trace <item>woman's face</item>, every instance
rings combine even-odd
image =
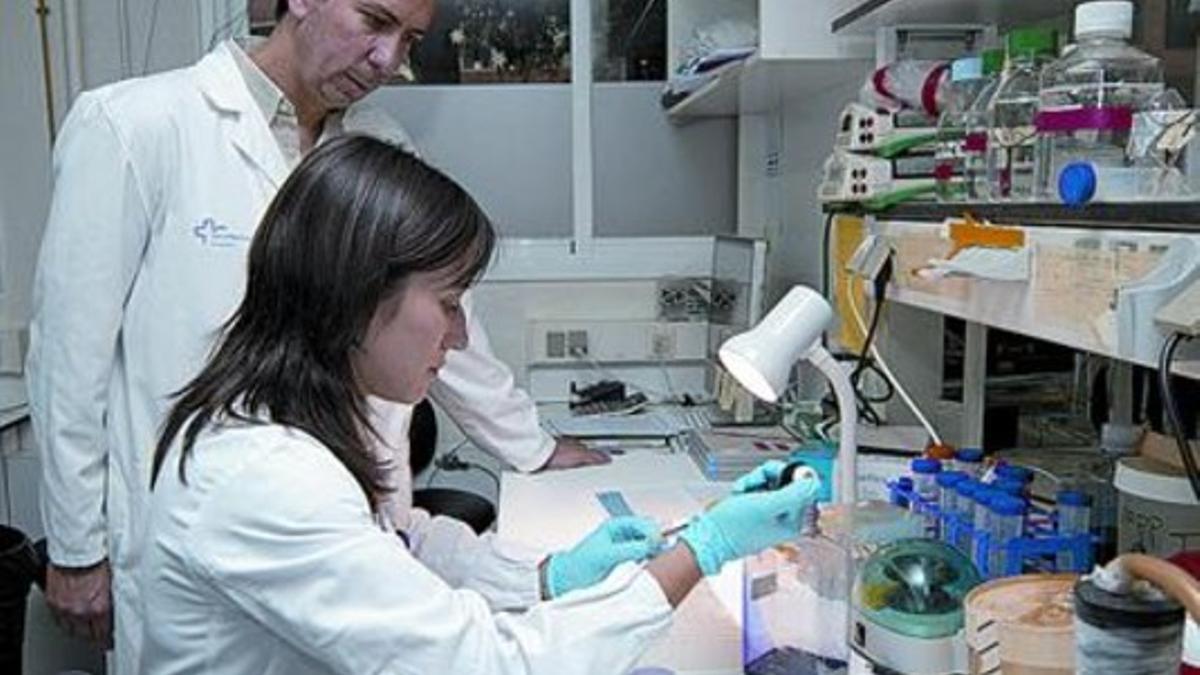
[[[413,403],[422,400],[440,368],[444,365],[447,352],[452,349],[464,349],[467,344],[465,318],[460,303],[464,288],[451,285],[453,281],[443,272],[418,272],[410,276],[402,288],[388,296],[377,308],[368,328],[364,343],[352,356],[353,367],[365,394],[396,402]]]

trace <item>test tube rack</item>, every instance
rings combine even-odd
[[[1094,536],[1089,533],[1067,536],[1057,534],[1057,525],[1055,513],[1031,503],[1025,516],[1022,535],[997,543],[990,542],[990,533],[976,530],[969,520],[956,513],[943,513],[939,504],[920,496],[915,490],[900,486],[897,481],[887,481],[891,504],[906,507],[936,523],[936,529],[926,532],[927,536],[936,537],[941,530],[948,531],[948,541],[971,558],[981,575],[989,579],[1018,575],[1029,572],[1070,572],[1085,573],[1091,571]],[[990,570],[989,553],[994,545],[1004,548],[1005,570]],[[1069,569],[1059,568],[1058,557],[1059,552],[1070,552],[1073,563]]]

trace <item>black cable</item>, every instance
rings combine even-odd
[[[480,464],[471,462],[467,462],[468,468],[478,470],[488,475],[493,481],[495,488],[497,497],[499,496],[501,481],[496,473]]]
[[[874,363],[870,351],[876,336],[886,300],[887,287],[894,270],[892,257],[890,253],[872,280],[875,300],[871,319],[860,352],[857,357],[857,363],[849,378],[859,403],[860,416],[873,425],[879,425],[881,420],[871,404],[887,402],[895,392],[891,382]],[[868,368],[876,372],[889,387],[886,396],[872,398],[863,393],[861,385],[862,375]],[[852,293],[856,290],[852,288],[848,291]]]
[[[870,359],[871,353],[871,345],[875,340],[875,334],[880,324],[880,318],[883,314],[883,301],[887,298],[888,288],[888,282],[892,280],[892,256],[888,256],[874,281],[875,289],[875,309],[871,313],[871,322],[863,339],[863,347],[858,354],[858,365],[850,376],[850,381],[857,384],[859,377],[863,375],[863,370]],[[850,293],[855,292],[852,287]]]
[[[1167,414],[1190,483],[1197,500],[1200,500],[1200,471],[1190,449],[1172,389],[1170,369],[1173,362],[1176,349],[1183,340],[1192,338],[1181,333],[1175,333],[1165,341],[1159,357],[1159,385],[1164,408]]]

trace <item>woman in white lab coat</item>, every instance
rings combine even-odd
[[[180,393],[156,449],[146,565],[141,568],[145,602],[143,673],[619,673],[630,669],[649,642],[667,628],[673,608],[703,575],[716,573],[723,563],[796,536],[817,486],[802,480],[780,490],[762,491],[779,467],[765,467],[743,480],[740,490],[691,522],[676,546],[662,553],[654,524],[638,518],[609,521],[573,548],[540,560],[415,509],[397,516],[392,509],[375,426],[381,406],[421,400],[450,349],[462,349],[467,339],[459,299],[491,257],[495,233],[462,188],[392,144],[352,135],[324,145],[308,156],[275,197],[251,243],[246,293],[202,372]],[[654,556],[644,567],[629,563]]]

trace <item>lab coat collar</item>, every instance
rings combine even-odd
[[[230,43],[226,41],[220,44],[202,59],[195,67],[197,82],[203,96],[227,124],[228,138],[247,162],[261,170],[278,189],[291,170],[266,121],[257,110],[255,102],[234,59]]]

